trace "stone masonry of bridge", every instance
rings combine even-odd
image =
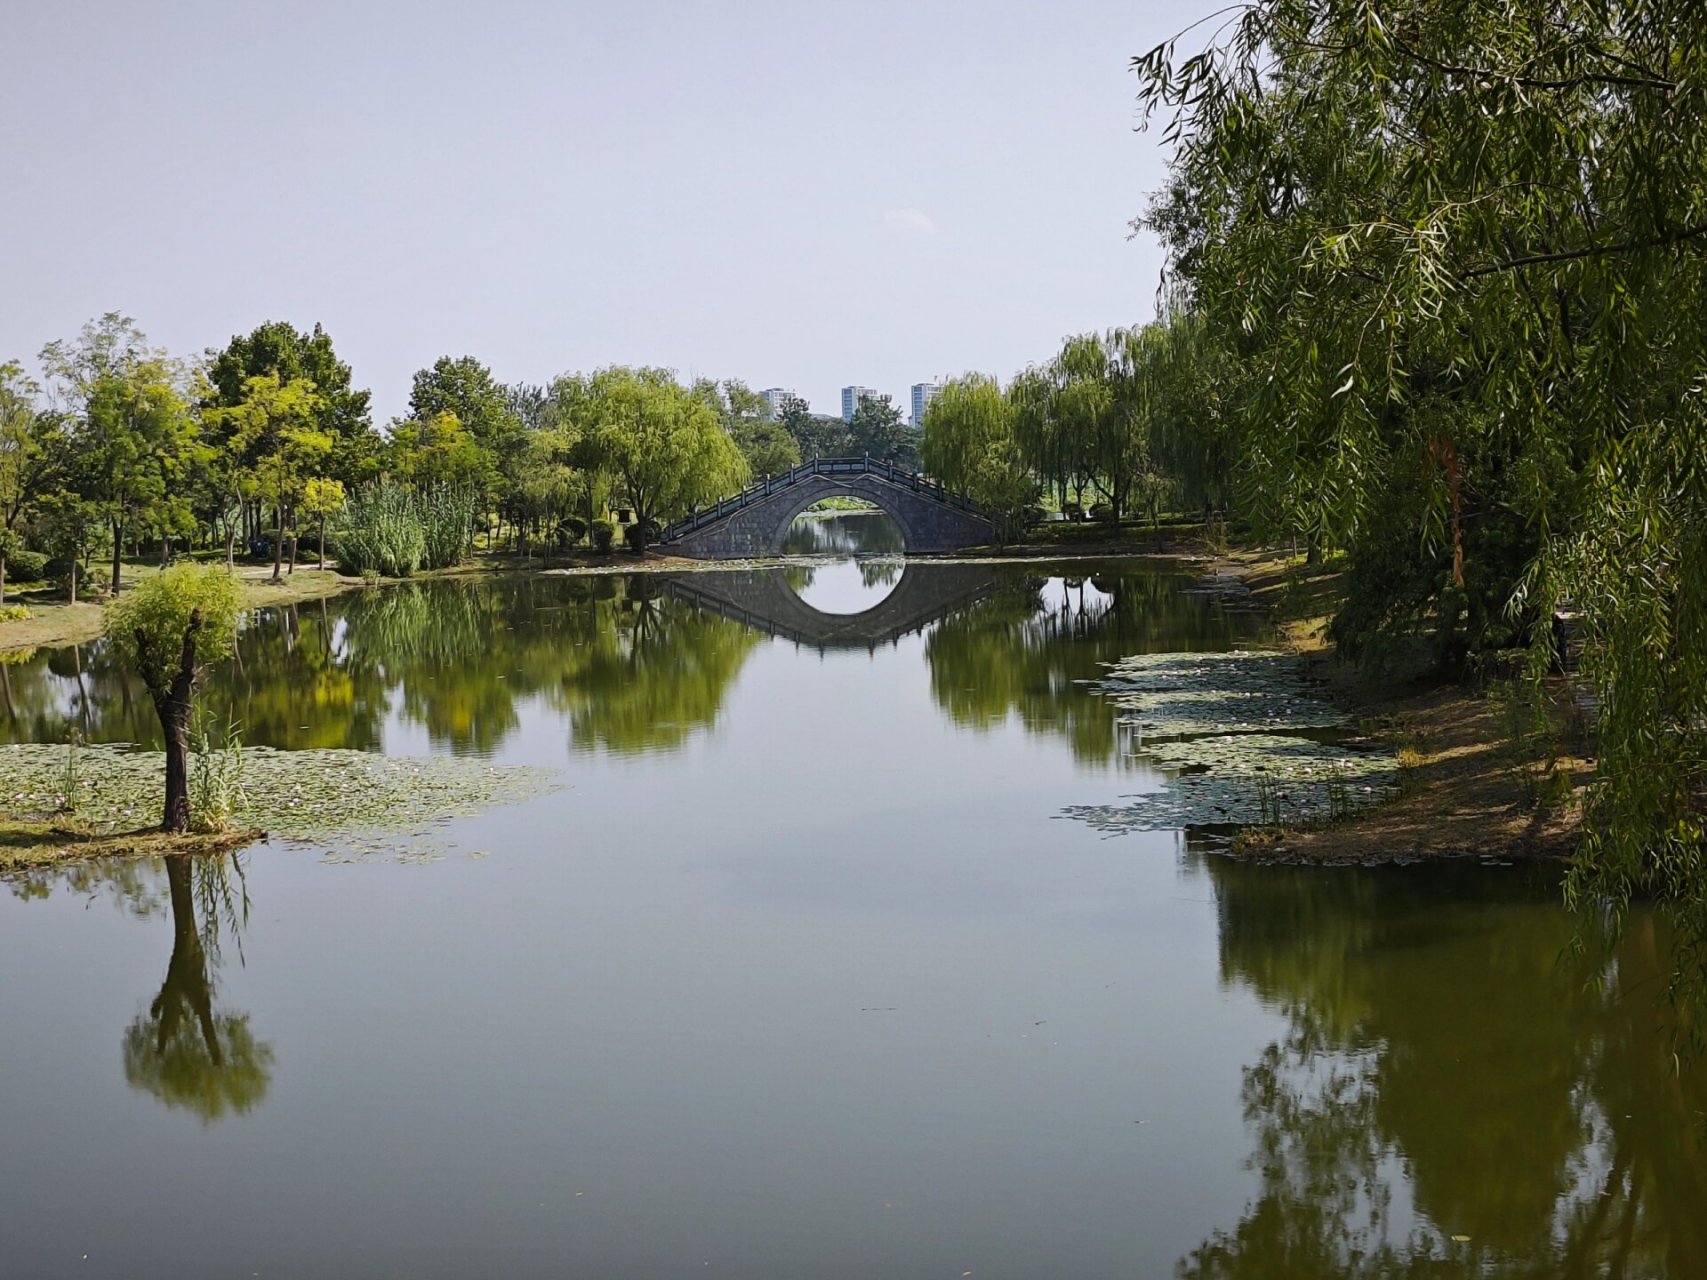
[[[982,514],[935,496],[929,489],[915,488],[903,478],[884,475],[875,466],[872,470],[847,474],[812,474],[796,479],[770,493],[751,496],[737,511],[698,528],[679,532],[667,531],[660,549],[689,558],[714,559],[777,555],[794,518],[819,500],[832,497],[852,497],[869,501],[889,515],[900,529],[906,553],[928,553],[989,544],[996,538],[993,523]]]

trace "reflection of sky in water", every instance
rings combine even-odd
[[[859,613],[876,606],[893,592],[900,576],[901,565],[847,559],[813,564],[804,584],[796,588],[796,593],[805,604],[823,613],[843,615]]]

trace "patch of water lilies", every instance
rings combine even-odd
[[[1344,715],[1316,692],[1307,679],[1302,661],[1293,655],[1271,652],[1236,651],[1221,653],[1172,653],[1137,655],[1110,665],[1109,676],[1094,683],[1095,689],[1122,710],[1121,724],[1136,726],[1146,739],[1275,730],[1330,728],[1344,725]]]
[[[1150,761],[1166,778],[1161,790],[1122,797],[1120,804],[1073,806],[1062,814],[1108,832],[1222,825],[1313,824],[1334,819],[1393,794],[1397,783],[1396,761],[1390,753],[1353,749],[1324,731],[1347,729],[1345,717],[1312,688],[1301,660],[1287,654],[1234,652],[1215,654],[1152,654],[1123,659],[1095,689],[1125,711],[1120,721],[1132,752]]]
[[[260,828],[278,837],[308,841],[345,833],[416,830],[445,818],[471,815],[494,805],[519,801],[551,788],[555,776],[549,771],[457,757],[398,758],[347,749],[278,750],[262,747],[243,748],[243,801],[230,817],[234,825]],[[117,745],[80,746],[21,744],[0,747],[0,809],[23,815],[48,814],[69,809],[83,820],[118,831],[157,823],[163,798],[164,755]]]

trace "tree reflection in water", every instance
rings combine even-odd
[[[241,863],[235,854],[157,859],[114,859],[28,867],[7,871],[2,880],[14,897],[42,901],[58,890],[89,899],[106,896],[126,915],[140,919],[170,918],[173,940],[165,977],[156,995],[125,1031],[121,1042],[125,1081],[169,1106],[193,1111],[206,1125],[259,1106],[270,1084],[273,1049],[253,1036],[248,1015],[218,1008],[216,970],[227,948],[236,949],[241,960],[241,934],[249,910]]]
[[[212,672],[203,698],[213,723],[238,722],[248,743],[286,748],[339,747],[378,750],[388,715],[423,726],[434,743],[457,753],[490,754],[518,727],[518,701],[536,695],[570,715],[573,747],[628,752],[672,749],[713,722],[724,695],[759,637],[745,627],[658,596],[650,579],[548,577],[477,583],[421,583],[353,593],[335,601],[259,611],[239,637],[235,658]],[[158,747],[159,729],[147,697],[129,674],[114,667],[99,643],[36,657],[8,668],[8,699],[0,708],[0,741],[60,741],[76,726],[92,741],[123,741]]]
[[[1557,887],[1474,869],[1317,870],[1258,866],[1210,858],[1220,917],[1223,980],[1250,989],[1287,1016],[1289,1030],[1245,1070],[1243,1101],[1262,1189],[1236,1226],[1216,1233],[1178,1266],[1181,1277],[1629,1276],[1707,1275],[1707,1151],[1700,1136],[1707,1095],[1700,1071],[1677,1073],[1660,1026],[1670,955],[1663,925],[1652,913],[1634,917],[1604,973],[1568,962],[1574,921],[1555,907]]]
[[[241,869],[234,858],[215,856],[194,858],[172,857],[165,860],[173,928],[173,946],[164,982],[148,1008],[127,1028],[122,1045],[125,1078],[132,1087],[151,1094],[166,1105],[190,1110],[206,1124],[249,1111],[263,1100],[269,1085],[274,1054],[269,1044],[255,1040],[247,1015],[216,1009],[217,988],[211,965],[219,959],[222,937],[240,946],[239,929],[248,907],[241,885]]]
[[[1116,710],[1108,700],[1083,693],[1076,685],[1105,676],[1104,665],[1133,654],[1170,651],[1220,650],[1249,642],[1263,631],[1252,617],[1226,612],[1209,598],[1183,592],[1181,577],[1152,573],[1098,573],[1090,577],[1053,577],[1037,571],[1005,575],[1000,589],[982,602],[941,622],[928,638],[926,648],[933,697],[957,725],[988,730],[1015,716],[1028,732],[1065,737],[1079,761],[1101,763],[1120,758]]]

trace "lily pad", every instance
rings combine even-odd
[[[1128,711],[1122,719],[1136,752],[1165,775],[1161,790],[1123,797],[1122,803],[1071,807],[1062,814],[1109,832],[1222,825],[1309,824],[1336,818],[1395,794],[1397,763],[1390,753],[1353,749],[1341,742],[1323,741],[1323,731],[1347,728],[1346,718],[1313,687],[1300,660],[1287,654],[1237,651],[1217,654],[1152,654],[1123,659],[1094,690]]]

